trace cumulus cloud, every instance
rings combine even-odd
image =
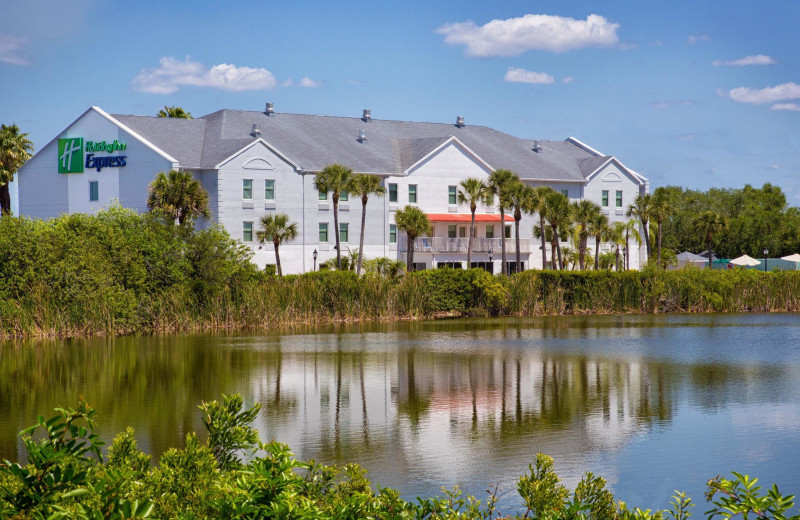
[[[302,87],[311,88],[316,88],[322,86],[322,82],[316,81],[308,77],[303,77],[300,81],[299,85]]]
[[[514,56],[529,50],[541,50],[555,52],[561,52],[588,47],[607,47],[617,45],[619,41],[617,33],[620,24],[610,22],[603,16],[592,14],[584,20],[548,15],[528,14],[522,17],[491,21],[482,26],[478,26],[472,21],[446,24],[436,29],[436,33],[444,35],[446,42],[452,45],[463,45],[468,56],[480,57],[503,56]]]
[[[131,81],[132,89],[142,92],[158,94],[170,94],[175,92],[182,86],[208,87],[231,91],[266,90],[274,88],[278,82],[270,71],[262,68],[238,67],[232,64],[219,64],[208,68],[201,63],[192,60],[188,57],[181,61],[171,57],[162,57],[159,61],[159,67],[142,69]]]
[[[796,103],[775,103],[769,110],[790,111],[800,111],[800,106]]]
[[[0,62],[15,65],[27,65],[27,60],[23,58],[20,52],[22,49],[23,44],[27,43],[28,39],[18,37],[8,34],[0,34]]]
[[[706,34],[702,34],[696,35],[688,35],[687,42],[690,45],[694,45],[697,43],[703,42],[710,41],[711,39],[710,35]]]
[[[769,56],[759,54],[761,55],[748,56],[735,60],[716,60],[711,63],[715,66],[740,66],[763,65],[772,65],[777,63],[777,60]]]
[[[516,68],[510,67],[505,75],[504,80],[506,82],[537,84],[550,84],[555,82],[554,77],[546,73],[529,71],[521,68]]]
[[[740,87],[733,89],[726,93],[723,91],[718,91],[721,95],[729,97],[733,100],[738,102],[756,104],[775,103],[781,101],[796,99],[800,99],[800,85],[792,82],[771,87],[767,87],[762,89],[755,89],[748,87]]]

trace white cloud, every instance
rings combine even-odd
[[[569,84],[567,83],[571,83],[574,81],[574,77],[565,77],[562,79],[562,83]]]
[[[739,102],[756,104],[773,103],[785,100],[800,99],[800,85],[792,82],[758,90],[748,87],[740,87],[730,90],[727,94],[723,91],[717,91],[722,95],[726,95],[735,101]]]
[[[313,80],[311,78],[307,77],[303,77],[300,81],[299,85],[302,87],[313,88],[317,88],[321,86],[322,86],[322,82]]]
[[[283,87],[290,87],[294,86],[294,82],[292,78],[289,78],[279,84]]]
[[[694,34],[689,36],[687,39],[687,43],[690,45],[695,45],[696,43],[710,41],[711,37],[707,34],[706,34],[694,35]]]
[[[616,34],[619,24],[610,22],[602,16],[591,14],[584,20],[548,15],[528,14],[522,17],[491,21],[482,26],[478,26],[472,21],[446,24],[438,28],[435,32],[445,35],[445,42],[454,45],[465,45],[467,55],[478,57],[503,56],[514,56],[529,50],[542,50],[554,52],[562,52],[587,47],[607,47],[617,45],[619,40]]]
[[[773,170],[777,170],[781,168],[782,167],[778,164],[771,164],[769,167],[769,169]]]
[[[769,110],[790,111],[800,111],[800,105],[796,103],[775,103]]]
[[[346,80],[347,82],[348,83],[352,85],[360,85],[365,83],[363,82],[365,81],[352,78]]]
[[[777,63],[777,60],[767,55],[756,55],[752,56],[748,56],[735,60],[725,61],[727,60],[716,60],[711,63],[715,66],[740,66],[763,65],[772,65]]]
[[[510,67],[504,77],[505,82],[525,83],[534,84],[550,84],[555,81],[554,77],[546,73],[535,72],[526,70],[521,68],[516,68]]]
[[[270,71],[262,68],[238,67],[231,64],[219,64],[208,68],[201,63],[193,61],[187,56],[183,62],[172,57],[161,57],[158,68],[148,69],[142,69],[133,79],[131,83],[132,87],[136,91],[159,94],[170,94],[176,92],[181,86],[193,86],[214,88],[231,91],[266,90],[274,88],[278,82]]]
[[[26,65],[29,63],[20,54],[23,44],[27,43],[28,39],[18,37],[8,34],[0,34],[0,62],[15,65]]]

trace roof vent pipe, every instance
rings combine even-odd
[[[542,149],[540,140],[535,140],[534,142],[533,151],[537,153],[540,153]]]
[[[465,116],[457,116],[456,125],[457,127],[461,127],[465,126],[464,117]]]
[[[371,119],[371,110],[369,109],[364,109],[363,112],[362,119],[363,121],[368,123]]]
[[[254,137],[259,137],[261,134],[260,128],[258,124],[254,123],[252,126],[251,135]]]
[[[266,102],[265,115],[270,116],[274,114],[274,103],[270,102]]]
[[[358,137],[358,141],[361,143],[367,142],[366,141],[367,139],[365,129],[364,131],[363,129],[359,131]]]

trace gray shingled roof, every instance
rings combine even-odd
[[[263,139],[305,171],[318,171],[332,163],[343,163],[358,172],[400,174],[453,136],[496,169],[508,169],[516,172],[524,179],[583,181],[592,164],[601,165],[608,157],[598,157],[570,141],[541,141],[542,150],[538,153],[533,151],[533,141],[518,138],[484,126],[476,126],[372,119],[369,123],[357,118],[276,113],[268,116],[262,112],[230,110],[221,110],[193,120],[123,115],[112,116],[181,162],[182,167],[211,169],[256,139],[251,134],[253,124],[258,124]],[[366,142],[358,142],[359,130],[366,131]]]

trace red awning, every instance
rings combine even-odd
[[[428,218],[431,222],[464,222],[466,223],[471,222],[471,214],[466,214],[446,213],[444,214],[427,214]],[[501,219],[499,214],[475,214],[475,222],[500,222]],[[506,222],[513,221],[513,218],[506,217]]]

